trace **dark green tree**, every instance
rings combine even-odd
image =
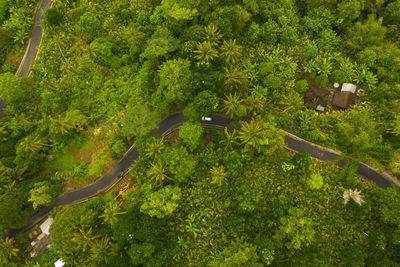
[[[198,123],[185,122],[179,129],[179,137],[189,150],[192,151],[198,147],[201,143],[201,139],[203,134],[203,127]]]

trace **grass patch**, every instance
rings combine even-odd
[[[76,159],[74,154],[71,152],[67,152],[69,153],[61,154],[55,157],[55,159],[47,164],[47,169],[53,173],[59,171],[69,170],[73,169],[76,164],[78,163]]]

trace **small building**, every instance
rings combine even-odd
[[[41,231],[46,235],[49,235],[49,229],[53,221],[53,218],[47,218],[40,226]]]
[[[347,91],[341,91],[337,93],[336,93],[335,97],[334,95],[333,105],[339,107],[339,108],[343,108],[345,109],[350,107],[354,105],[355,103],[355,97],[354,93]]]
[[[357,88],[356,85],[349,83],[344,83],[342,86],[341,91],[336,93],[333,100],[333,105],[340,108],[346,109],[354,105],[355,103],[355,98],[356,100],[355,93]]]

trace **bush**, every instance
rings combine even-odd
[[[306,80],[298,80],[300,81],[296,81],[295,86],[296,91],[300,93],[303,93],[307,91],[308,89],[308,84]]]
[[[79,181],[88,178],[89,169],[89,165],[85,163],[80,163],[80,164],[75,166],[73,170],[75,178],[75,179]]]
[[[111,150],[111,157],[114,159],[118,159],[122,158],[122,157],[126,151],[126,144],[124,141],[124,140],[117,138],[112,138],[109,142],[109,146]]]
[[[63,15],[61,11],[56,8],[52,7],[54,8],[49,8],[45,10],[44,15],[44,21],[45,25],[51,27],[58,26],[61,22],[63,19]]]
[[[91,163],[89,167],[88,174],[89,177],[95,177],[101,175],[103,172],[105,167],[109,160],[109,151],[107,147],[105,148],[104,148],[94,155]]]

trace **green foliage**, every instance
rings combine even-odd
[[[323,179],[321,175],[322,174],[314,173],[312,174],[311,175],[309,181],[308,179],[308,184],[311,189],[320,189],[323,185]]]
[[[98,37],[103,34],[103,28],[104,20],[105,20],[103,16],[99,14],[94,14],[90,12],[86,12],[80,17],[79,21],[79,25],[82,27],[83,31],[87,32],[91,37]]]
[[[91,229],[97,220],[95,212],[87,208],[87,206],[83,204],[78,205],[75,205],[64,208],[56,212],[53,216],[54,219],[49,231],[52,239],[52,244],[59,252],[61,256],[66,256],[74,254],[77,255],[85,253],[85,252],[82,248],[89,246],[90,240],[97,238]]]
[[[398,145],[400,81],[399,16],[399,1],[273,0],[214,1],[185,0],[77,1],[53,1],[53,7],[45,11],[44,34],[39,56],[32,66],[33,78],[19,78],[13,74],[32,25],[32,15],[38,1],[4,1],[0,3],[0,62],[1,66],[0,93],[6,104],[5,112],[0,116],[0,225],[2,229],[22,226],[30,199],[37,205],[46,205],[58,192],[57,184],[63,185],[72,175],[79,179],[100,175],[111,157],[119,160],[134,137],[140,157],[132,169],[138,188],[113,201],[115,194],[106,195],[104,209],[99,200],[86,206],[69,207],[56,216],[54,228],[51,232],[54,249],[69,265],[86,266],[206,266],[212,263],[218,266],[256,265],[297,266],[392,266],[398,259],[399,222],[398,215],[398,192],[393,189],[379,190],[363,183],[355,174],[357,165],[348,163],[341,172],[331,166],[312,162],[309,155],[302,153],[291,156],[284,152],[283,134],[272,122],[311,141],[340,150],[357,158],[379,163],[396,173],[399,168]],[[189,123],[181,127],[180,144],[171,146],[163,139],[145,137],[161,118],[173,111],[183,110],[192,123],[216,110],[220,102],[222,111],[235,120],[246,117],[246,122],[233,122],[237,130],[211,131],[212,141],[206,146],[200,146],[202,128]],[[365,89],[366,97],[358,98],[356,107],[343,111],[334,111],[328,105],[326,114],[305,110],[303,98],[308,82],[323,86],[335,82],[352,82]],[[108,129],[109,146],[94,153],[91,166],[76,162],[73,140],[87,128],[96,126]],[[343,188],[361,190],[366,202],[361,207],[351,202],[343,208]],[[29,261],[29,265],[47,266],[55,262],[49,257],[48,261]],[[43,164],[47,155],[55,155],[55,161]],[[39,185],[36,178],[40,173],[48,176]],[[230,245],[230,239],[243,235]]]
[[[132,264],[137,265],[145,265],[150,260],[152,256],[155,251],[155,246],[150,243],[135,243],[133,244],[132,244],[128,252],[128,254],[131,260]]]
[[[0,194],[0,225],[2,229],[7,228],[13,228],[22,227],[26,222],[26,216],[23,209],[24,201],[21,196],[20,192],[16,191],[15,184],[11,184],[11,189],[6,190]]]
[[[33,207],[35,210],[39,206],[46,206],[51,203],[52,197],[52,189],[49,183],[45,182],[37,182],[39,183],[35,183],[33,189],[30,190],[30,197],[28,201],[32,202]]]
[[[14,240],[11,238],[6,237],[5,239],[0,240],[0,261],[2,264],[6,264],[9,263],[10,260],[18,255],[19,249],[15,247]]]
[[[115,138],[110,140],[108,145],[111,150],[111,155],[113,159],[120,159],[124,154],[127,150],[127,147],[125,141],[122,139]]]
[[[102,215],[99,216],[99,218],[104,218],[104,222],[107,223],[109,223],[112,227],[117,221],[117,216],[124,214],[125,212],[121,210],[121,205],[117,203],[114,201],[110,201],[106,203],[106,206]]]
[[[104,169],[107,164],[109,160],[109,151],[107,147],[105,147],[93,155],[92,161],[89,166],[88,175],[88,177],[95,177],[102,174],[104,170]]]
[[[137,104],[135,105],[129,105],[126,111],[125,115],[121,121],[122,130],[121,131],[124,136],[129,138],[134,137],[139,137],[148,134],[150,130],[156,128],[159,118],[156,113],[152,112],[146,106]]]
[[[216,185],[221,186],[227,182],[228,173],[226,172],[224,166],[220,165],[222,166],[215,166],[211,168],[210,172],[212,179],[211,183]]]
[[[178,203],[181,198],[181,188],[174,186],[167,186],[153,193],[149,193],[140,208],[140,211],[153,217],[162,218],[170,216],[179,205]]]
[[[63,15],[59,9],[53,7],[45,10],[44,23],[46,26],[50,27],[54,27],[60,25],[63,19]]]
[[[206,91],[202,91],[194,97],[193,101],[187,105],[187,107],[183,110],[183,114],[187,117],[192,121],[196,121],[200,119],[200,118],[204,116],[208,116],[216,109],[219,100],[217,95],[208,90],[204,90]]]
[[[174,38],[171,34],[168,29],[162,28],[158,28],[154,33],[147,43],[147,47],[141,55],[141,57],[151,59],[156,58],[161,56],[165,56],[169,53],[171,53],[179,49],[180,43],[178,39]]]
[[[300,92],[298,93],[303,93],[307,91],[308,89],[308,84],[306,80],[298,80],[300,81],[296,81],[295,86],[296,91]]]
[[[304,215],[304,211],[299,208],[293,207],[289,209],[287,216],[281,218],[280,221],[279,231],[273,237],[279,242],[283,242],[288,249],[292,249],[297,250],[303,246],[307,246],[314,241],[315,235],[314,224],[312,220]]]
[[[239,210],[246,212],[251,212],[255,210],[260,200],[260,197],[259,192],[251,188],[246,187],[242,187],[238,190],[236,198],[238,205]]]
[[[30,103],[37,100],[37,91],[35,93],[33,80],[29,78],[22,78],[18,77],[13,74],[9,73],[5,73],[0,75],[0,93],[7,104],[7,111],[11,114],[20,114],[24,112],[28,109]]]
[[[201,143],[202,138],[203,134],[203,127],[198,123],[185,122],[179,129],[179,137],[189,150],[192,151],[198,147]]]
[[[162,158],[166,165],[167,170],[172,174],[176,182],[183,183],[191,175],[192,175],[195,169],[197,162],[193,155],[188,152],[185,147],[181,146],[173,146],[168,148],[162,153]]]
[[[157,93],[160,97],[160,101],[165,101],[169,104],[176,104],[181,105],[187,102],[193,94],[196,88],[193,82],[193,75],[190,69],[190,61],[179,58],[177,59],[167,61],[160,66],[159,74],[160,80],[159,85],[157,88]],[[155,108],[157,109],[157,105]]]
[[[242,238],[238,238],[232,241],[231,244],[218,254],[215,260],[210,264],[213,266],[222,266],[226,267],[241,266],[262,266],[262,264],[258,262],[259,258],[257,254],[256,247],[253,245],[248,243]]]

